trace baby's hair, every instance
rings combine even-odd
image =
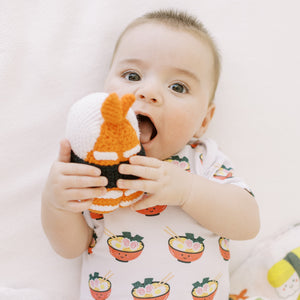
[[[214,63],[214,81],[210,103],[213,101],[218,83],[220,75],[221,67],[221,60],[219,52],[215,43],[211,35],[200,21],[195,17],[183,11],[179,11],[171,9],[161,9],[163,10],[152,11],[147,13],[131,22],[120,35],[117,41],[114,52],[113,58],[117,50],[121,40],[125,33],[132,28],[145,23],[154,22],[170,26],[179,29],[185,30],[194,33],[198,37],[206,42],[212,51]]]

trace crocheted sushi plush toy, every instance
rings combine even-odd
[[[101,175],[108,178],[107,192],[102,198],[94,198],[92,205],[89,210],[95,216],[111,212],[120,207],[127,207],[141,199],[143,195],[142,191],[124,190],[117,188],[116,181],[120,178],[131,179],[136,178],[135,176],[119,174],[118,169],[119,163],[129,163],[129,157],[137,154],[144,155],[144,151],[141,147],[139,139],[139,131],[137,119],[131,107],[135,100],[134,95],[129,94],[123,96],[120,100],[116,93],[109,94],[103,93],[95,93],[87,96],[76,102],[71,108],[68,116],[66,132],[66,137],[70,142],[72,150],[71,157],[72,162],[88,164],[98,167],[101,171]]]

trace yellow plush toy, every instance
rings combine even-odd
[[[88,164],[95,166],[101,169],[101,175],[108,178],[107,193],[101,198],[94,198],[90,210],[95,218],[104,213],[109,213],[120,207],[127,207],[141,199],[144,192],[129,190],[124,190],[117,188],[116,181],[120,178],[132,179],[137,177],[127,175],[123,175],[118,172],[118,167],[120,163],[128,163],[130,157],[137,154],[144,155],[144,152],[140,144],[138,123],[135,115],[131,107],[135,100],[134,95],[129,94],[123,96],[120,100],[116,93],[109,94],[103,93],[95,93],[87,96],[78,101],[71,107],[67,122],[66,137],[70,142],[72,150],[71,155],[71,161],[74,162]]]
[[[284,258],[276,263],[269,269],[268,274],[268,280],[271,285],[275,288],[278,295],[282,298],[286,298],[290,296],[294,295],[295,299],[297,294],[297,300],[300,300],[300,247],[298,247],[289,252]]]

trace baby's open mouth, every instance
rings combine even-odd
[[[138,114],[137,117],[138,122],[140,131],[140,142],[143,144],[148,142],[152,140],[157,135],[157,131],[155,126],[152,121],[149,117],[141,114]]]

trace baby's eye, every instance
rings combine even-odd
[[[123,74],[123,77],[128,80],[131,81],[139,81],[141,79],[140,75],[135,72],[129,71],[131,72],[127,72]]]
[[[185,85],[184,85],[180,83],[175,83],[171,85],[170,84],[169,88],[177,93],[187,93],[188,91],[188,90]]]

